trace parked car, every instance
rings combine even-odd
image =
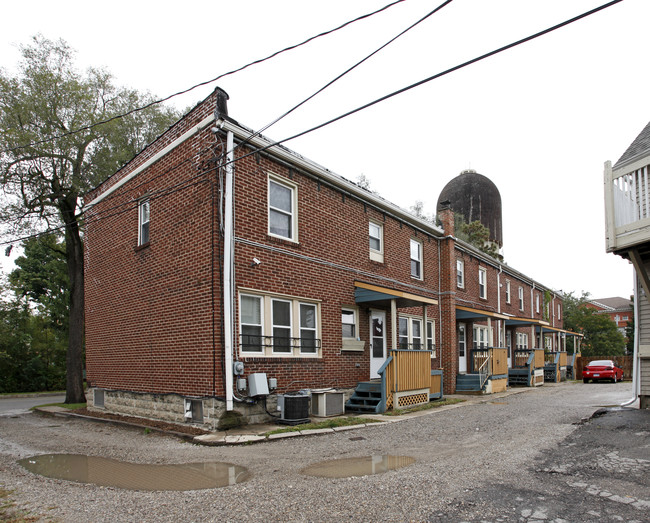
[[[590,380],[596,381],[604,379],[611,380],[615,383],[618,381],[622,381],[623,377],[623,369],[619,367],[611,360],[596,360],[591,362],[583,368],[583,382],[586,383]]]

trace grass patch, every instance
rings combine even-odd
[[[392,416],[396,416],[408,413],[415,412],[437,408],[444,406],[451,405],[459,403],[466,401],[465,399],[457,398],[449,398],[440,400],[432,401],[426,404],[420,405],[410,408],[406,408],[395,410],[388,411],[383,415]]]
[[[276,434],[290,432],[295,432],[305,430],[331,428],[379,422],[381,420],[357,417],[338,417],[318,422],[306,423],[298,425],[281,428],[265,433],[266,436]]]
[[[52,403],[35,406],[30,409],[33,410],[40,407],[55,406],[65,408],[70,410],[74,410],[87,407],[85,402],[83,403],[76,403],[72,404],[60,403]]]

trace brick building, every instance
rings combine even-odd
[[[596,309],[598,313],[607,315],[614,322],[621,333],[626,337],[626,329],[633,319],[633,304],[632,300],[619,297],[613,297],[609,298],[601,298],[588,301],[585,305],[590,308]]]
[[[472,348],[509,346],[508,358],[514,347],[561,349],[566,331],[562,330],[563,296],[454,237],[453,211],[441,210],[442,227],[421,219],[302,156],[247,129],[227,115],[227,94],[218,88],[154,142],[86,197],[85,277],[87,374],[90,407],[175,421],[188,420],[214,426],[225,411],[237,410],[253,421],[265,418],[266,399],[251,395],[249,386],[263,374],[278,385],[271,393],[330,387],[350,391],[360,382],[377,377],[391,349],[428,350],[431,368],[443,370],[445,394],[456,391],[456,376],[470,371],[467,361]]]

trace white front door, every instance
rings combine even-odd
[[[507,331],[506,336],[507,358],[508,364],[508,368],[512,368],[512,335],[511,331]]]
[[[467,373],[467,360],[466,337],[466,328],[464,324],[458,324],[458,332],[457,336],[458,340],[458,350],[459,364],[458,373]]]
[[[378,371],[384,363],[386,359],[386,315],[384,311],[371,311],[370,332],[370,379],[379,377]]]

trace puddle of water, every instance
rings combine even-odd
[[[381,455],[363,457],[338,459],[320,462],[302,469],[301,473],[306,475],[330,478],[342,478],[378,474],[408,466],[415,462],[414,458],[407,456]]]
[[[246,468],[227,463],[217,462],[154,465],[150,464],[129,463],[101,457],[67,454],[52,454],[29,457],[17,462],[33,473],[52,478],[134,490],[168,490],[179,491],[218,488],[240,483],[248,479],[251,475]]]

